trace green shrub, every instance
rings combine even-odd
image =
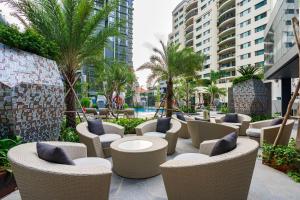
[[[3,170],[5,170],[11,172],[11,166],[7,156],[8,151],[12,148],[22,143],[22,141],[21,137],[17,136],[10,138],[5,138],[0,140],[0,171]]]
[[[124,103],[123,108],[125,109],[129,108],[129,107],[127,103]]]
[[[2,43],[11,47],[15,48],[36,54],[40,56],[48,58],[54,60],[56,60],[59,54],[59,50],[57,46],[54,42],[50,41],[48,41],[43,37],[36,32],[31,29],[24,30],[26,31],[24,32],[20,32],[17,28],[0,22],[0,43]]]
[[[239,83],[244,82],[251,79],[261,80],[261,77],[258,75],[244,75],[246,76],[241,76],[234,79],[233,81],[233,85],[235,85]]]
[[[295,182],[300,183],[300,171],[290,171],[286,174],[288,174],[288,176],[292,178]]]
[[[229,109],[226,105],[222,105],[220,109],[220,112],[225,113],[229,113]]]
[[[182,112],[187,113],[196,113],[195,109],[194,108],[194,107],[181,106],[180,109]]]
[[[76,131],[75,129],[71,128],[62,128],[61,131],[60,139],[61,141],[70,142],[74,142],[78,143],[79,141],[79,136]]]
[[[272,119],[273,117],[269,115],[251,115],[252,121],[253,122],[261,121],[266,120]]]
[[[108,121],[119,125],[124,127],[125,129],[125,133],[123,134],[135,134],[135,127],[136,127],[147,120],[139,118],[133,118],[129,119],[125,118],[119,118],[121,119],[116,119],[108,120]]]
[[[300,159],[300,153],[297,149],[296,147],[296,143],[295,139],[292,138],[287,146],[285,146],[279,145],[275,147],[274,148],[272,144],[268,144],[264,143],[263,146],[263,161],[270,166],[283,172],[288,174],[289,178],[290,177],[297,182],[300,182],[300,165],[299,167]]]
[[[87,108],[91,107],[90,106],[90,99],[88,97],[85,97],[81,98],[81,106]]]

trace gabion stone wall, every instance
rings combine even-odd
[[[57,140],[60,133],[60,129],[64,108],[64,88],[58,68],[54,61],[32,54],[11,48],[0,43],[0,137],[5,137],[11,135],[20,135],[25,142],[38,141]]]
[[[235,112],[250,115],[271,115],[271,88],[269,85],[265,84],[260,80],[252,79],[253,80],[248,80],[246,81],[233,86],[232,91],[233,107]]]

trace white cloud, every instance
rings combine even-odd
[[[172,30],[172,11],[181,0],[134,0],[133,33],[133,61],[135,69],[144,63],[148,61],[152,53],[152,49],[154,46],[159,47],[159,43],[158,40],[161,39],[166,42],[169,34]],[[141,71],[137,73],[138,79],[140,84],[146,86],[146,80],[149,74],[149,71]]]

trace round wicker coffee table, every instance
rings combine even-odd
[[[161,173],[159,166],[166,161],[167,153],[167,148],[168,144],[166,140],[157,137],[141,136],[132,136],[123,138],[111,143],[111,152],[114,172],[123,177],[130,178],[147,178],[155,176]]]

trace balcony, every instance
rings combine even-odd
[[[235,41],[235,34],[230,34],[232,35],[228,35],[219,39],[218,44],[220,46],[226,44],[227,42],[231,42]]]
[[[235,60],[235,53],[228,53],[230,54],[226,54],[221,56],[220,55],[218,61],[220,64],[226,62],[230,61]]]
[[[187,30],[186,28],[185,35],[189,35],[187,34],[193,33],[193,26],[190,26]]]
[[[219,9],[219,14],[221,14],[227,10],[233,7],[235,7],[235,0],[223,0],[225,1],[221,1],[220,0],[219,5],[218,11]]]
[[[218,37],[219,35],[219,37],[223,37],[229,34],[235,34],[235,28],[236,28],[234,24],[231,24],[225,27],[220,28],[219,31]]]
[[[224,46],[219,48],[218,53],[219,54],[223,54],[228,52],[236,50],[235,49],[235,43],[231,43],[233,44],[224,45]]]
[[[198,2],[199,1],[195,0],[189,4],[186,8],[185,12],[187,13],[192,10],[198,7]]]
[[[232,11],[226,14],[219,18],[218,23],[217,22],[218,27],[219,27],[223,26],[232,21],[235,21],[235,10]]]
[[[198,9],[195,9],[186,14],[185,19],[186,21],[190,19],[192,17],[196,16],[198,13]]]
[[[185,46],[188,47],[193,47],[193,39],[189,39],[191,40],[186,41]]]
[[[221,13],[220,11],[219,14],[218,19],[219,19],[224,16],[224,15],[229,13],[230,12],[235,12],[235,7],[233,7],[229,9],[224,11],[224,12]]]

